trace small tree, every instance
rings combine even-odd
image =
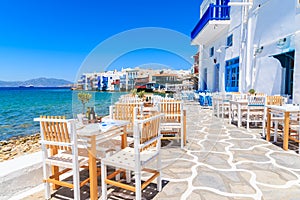
[[[247,92],[253,95],[254,93],[255,95],[255,90],[253,89],[251,89]]]
[[[81,93],[78,93],[78,98],[81,102],[83,106],[82,113],[83,115],[85,112],[85,104],[89,102],[89,101],[92,97],[92,95],[88,93],[83,92],[79,92]]]
[[[146,91],[142,90],[141,91],[137,93],[137,94],[139,98],[143,98],[145,96],[145,92]]]

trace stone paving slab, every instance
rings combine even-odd
[[[179,200],[183,199],[194,200],[280,200],[300,200],[300,156],[292,151],[286,151],[261,138],[261,129],[252,129],[248,131],[244,128],[238,128],[234,125],[229,125],[227,119],[223,120],[212,115],[212,110],[206,108],[202,108],[198,103],[191,103],[185,106],[187,113],[187,145],[183,151],[180,147],[179,142],[175,141],[170,142],[167,146],[162,148],[162,179],[168,181],[167,185],[153,198],[156,200]],[[26,199],[42,199],[41,192],[31,196]],[[100,186],[98,191],[101,193]]]
[[[172,156],[172,160],[177,162],[163,161],[163,179],[170,181],[160,193],[154,199],[169,199],[230,200],[249,200],[253,199],[270,200],[279,200],[284,199],[293,200],[300,199],[300,156],[293,151],[285,151],[281,148],[270,143],[261,138],[261,129],[252,129],[248,132],[244,127],[238,128],[234,125],[229,125],[227,118],[225,120],[215,117],[210,109],[203,109],[197,104],[186,105],[187,113],[187,136],[188,142],[184,154],[191,155],[190,161]],[[173,187],[178,188],[175,192]],[[173,195],[171,191],[177,194]],[[183,172],[183,167],[186,167]]]

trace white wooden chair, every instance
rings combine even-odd
[[[240,101],[247,100],[248,95],[243,93],[244,94],[242,94],[238,92],[233,92],[229,94],[233,95],[231,96],[231,100],[236,101]],[[232,106],[231,109],[231,118],[234,122],[236,118],[237,122],[239,120],[238,117],[238,106]],[[240,111],[241,116],[239,116],[243,119],[245,119],[247,114],[247,110],[246,106],[241,106]]]
[[[262,127],[265,119],[264,117],[265,113],[266,96],[249,96],[248,98],[247,117],[246,123],[247,125],[247,130],[249,130],[250,124],[251,123],[253,122],[257,124],[258,123],[262,123]]]
[[[124,95],[119,98],[119,102],[122,103],[135,103],[142,102],[142,99],[138,98],[138,96],[136,95],[133,96],[132,94],[126,94],[128,95]]]
[[[156,105],[164,99],[165,98],[159,95],[153,95],[151,100],[154,105]]]
[[[273,113],[275,112],[271,113],[272,117],[271,118],[271,127],[272,127],[274,123],[274,132],[273,141],[276,142],[278,137],[279,128],[278,127],[280,122],[283,126],[283,122],[284,118],[283,115],[279,113]],[[267,96],[266,99],[266,105],[283,105],[284,103],[284,98],[281,96]],[[267,113],[266,115],[267,110],[265,107],[264,113],[264,121],[266,122],[267,120]],[[263,123],[263,137],[265,137],[265,132],[266,124],[267,123]]]
[[[143,113],[143,102],[140,102],[122,103],[119,102],[109,107],[109,115],[111,119],[118,120],[124,120],[129,121],[129,124],[127,126],[127,130],[126,128],[127,134],[128,136],[132,136],[133,132],[134,117],[134,108],[137,107],[139,112],[138,115],[142,115]]]
[[[186,112],[183,108],[183,102],[179,100],[175,100],[170,98],[166,98],[159,102],[158,104],[159,112],[163,113],[164,117],[162,118],[161,127],[161,132],[164,137],[161,139],[176,139],[176,140],[180,139],[181,143],[181,149],[182,147],[183,149],[186,144]]]
[[[219,110],[221,111],[221,115],[223,119],[226,115],[229,115],[229,108],[230,104],[229,102],[232,98],[232,94],[228,93],[229,94],[221,94],[221,103],[219,105]]]
[[[43,154],[43,173],[45,188],[45,198],[49,200],[51,196],[50,191],[50,183],[54,184],[53,185],[53,189],[58,189],[58,186],[61,186],[71,188],[74,190],[74,199],[80,199],[80,187],[87,183],[89,180],[88,178],[80,183],[79,176],[79,167],[87,167],[84,165],[88,164],[88,157],[78,155],[77,137],[76,133],[75,120],[73,119],[67,120],[62,117],[48,117],[42,116],[39,118],[34,119],[34,121],[39,121],[40,125],[41,141],[40,141]],[[67,182],[61,181],[59,176],[71,170],[72,170],[73,180],[73,184]],[[52,171],[52,176],[49,170],[50,166]]]
[[[161,169],[160,150],[161,143],[160,141],[161,137],[160,130],[160,120],[163,115],[158,113],[149,116],[143,119],[138,119],[137,115],[138,113],[138,108],[135,108],[134,113],[135,118],[134,123],[134,148],[128,147],[107,158],[103,158],[101,161],[102,192],[102,199],[107,199],[107,184],[113,185],[130,191],[135,192],[136,200],[140,200],[142,196],[142,190],[148,185],[157,177],[157,190],[160,191],[161,189],[161,178],[160,167]],[[125,183],[121,183],[112,179],[121,173],[127,173],[128,170],[134,172],[135,180],[135,185],[133,186]],[[151,177],[142,184],[141,181],[141,175],[142,171],[149,173],[154,173]],[[107,176],[107,166],[111,166],[117,168],[121,168],[111,174]],[[149,162],[154,160],[156,159],[156,169],[145,168],[149,166]]]
[[[291,114],[290,118],[290,122],[289,127],[290,125],[289,139],[299,144],[298,145],[299,150],[298,150],[300,153],[300,113],[294,113],[292,114]]]

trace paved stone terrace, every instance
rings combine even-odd
[[[213,116],[212,110],[200,107],[198,103],[192,103],[185,105],[187,110],[187,135],[188,143],[185,150],[181,150],[178,145],[174,144],[162,148],[162,162],[163,168],[162,172],[163,180],[169,181],[160,193],[156,195],[154,199],[161,200],[177,199],[200,200],[282,200],[300,200],[300,156],[293,151],[284,151],[280,148],[262,139],[261,140],[260,130],[252,130],[249,132],[244,128],[238,128],[233,125],[229,125],[227,120],[223,120]],[[43,199],[44,195],[42,191],[24,199]],[[101,194],[101,188],[99,185],[99,190]],[[88,190],[83,192],[87,194]]]
[[[155,198],[161,200],[167,199],[214,200],[249,200],[253,199],[274,200],[300,200],[300,156],[293,151],[285,151],[278,147],[262,139],[260,134],[261,130],[252,130],[248,132],[245,128],[238,128],[233,125],[229,125],[227,120],[220,119],[212,115],[212,110],[203,108],[196,104],[191,103],[190,105],[186,105],[187,113],[187,135],[188,143],[185,150],[173,147],[164,148],[162,152],[163,174],[163,179],[170,181]]]

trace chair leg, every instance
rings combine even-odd
[[[157,171],[159,172],[159,176],[157,178],[157,190],[160,192],[162,190],[162,186],[161,173],[161,162],[160,153],[157,157]]]
[[[129,183],[131,182],[131,171],[130,170],[126,170],[126,182]]]
[[[247,129],[249,132],[249,128],[250,124],[249,126],[250,122],[250,111],[248,107],[247,116],[247,120],[246,125],[247,123]]]
[[[51,197],[50,187],[50,183],[49,182],[45,182],[44,184],[45,190],[45,199],[50,199]],[[50,171],[49,166],[47,166],[44,162],[43,165],[43,176],[44,180],[48,179],[49,177],[50,172],[48,171]]]
[[[275,121],[275,125],[274,130],[275,128],[274,132],[274,136],[273,141],[276,142],[277,142],[278,132],[278,121]]]
[[[266,127],[266,111],[264,111],[263,119],[262,126],[262,135],[264,139],[266,137],[265,133],[266,129],[265,131]]]
[[[181,149],[184,149],[184,136],[183,125],[180,130],[180,144],[181,142],[180,146],[181,144]]]
[[[73,172],[73,178],[74,194],[74,199],[78,200],[76,199],[80,200],[80,184],[79,173],[79,169],[78,167],[74,167]]]
[[[300,141],[300,128],[299,126],[298,135],[298,140]],[[299,155],[300,153],[300,143],[299,141],[298,143],[299,147],[298,152]]]
[[[115,176],[115,180],[118,181],[120,180],[120,174],[118,174]],[[117,168],[117,166],[115,169],[116,171],[120,169],[121,168]]]
[[[101,186],[102,190],[102,199],[105,200],[107,199],[107,183],[106,185],[105,180],[107,177],[107,168],[106,166],[102,161],[101,166],[101,184],[102,188]]]
[[[135,184],[136,190],[135,194],[136,196],[136,200],[141,200],[142,195],[141,186],[141,172],[139,171],[140,172],[135,172]]]
[[[300,124],[299,124],[298,137],[298,141],[300,141]],[[299,155],[300,153],[300,142],[298,142],[299,147],[298,152]]]

